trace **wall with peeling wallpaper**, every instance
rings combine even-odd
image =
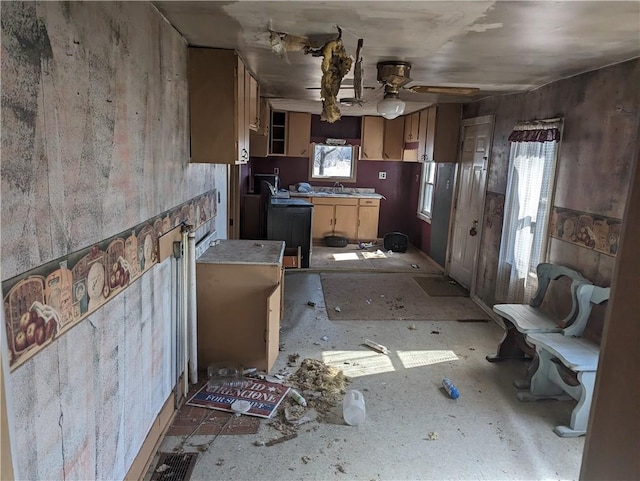
[[[189,163],[187,106],[186,43],[149,3],[15,2],[2,4],[2,42],[1,279],[6,280],[126,230],[212,189],[225,192],[226,167]],[[118,295],[9,375],[8,395],[12,398],[13,443],[16,453],[14,468],[18,479],[123,479],[161,406],[171,393],[170,364],[170,266],[165,262],[153,267]],[[224,237],[224,204],[219,205],[220,214],[208,229],[219,228]]]
[[[612,222],[623,220],[625,204],[628,195],[631,171],[638,156],[640,117],[638,110],[640,103],[640,60],[636,59],[555,82],[530,92],[495,97],[466,105],[463,112],[464,119],[495,113],[495,127],[487,186],[484,223],[481,242],[476,283],[478,296],[489,306],[495,303],[495,285],[503,216],[502,206],[507,185],[509,157],[509,143],[507,139],[517,121],[560,117],[564,118],[564,130],[559,155],[553,206],[560,211],[569,210],[592,217],[610,218]],[[607,286],[611,284],[616,257],[599,251],[595,248],[566,241],[556,236],[549,239],[548,260],[574,268],[598,285]],[[604,309],[596,309],[599,318],[604,319]],[[600,332],[594,332],[592,337],[599,338]],[[625,219],[636,223],[638,219]]]

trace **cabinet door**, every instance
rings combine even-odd
[[[249,124],[249,129],[253,131],[258,131],[261,122],[260,111],[260,106],[259,87],[257,82],[247,70],[246,77],[248,85],[248,95],[246,96],[249,103],[249,116],[248,120]]]
[[[384,160],[402,160],[402,156],[404,145],[404,138],[403,134],[404,128],[404,120],[401,116],[392,120],[384,119],[384,145],[383,156]]]
[[[239,158],[238,133],[237,122],[238,76],[236,71],[241,63],[234,51],[215,49],[189,47],[188,54],[189,114],[191,162],[234,164]]]
[[[432,106],[427,109],[427,124],[426,128],[425,149],[423,161],[434,161],[434,149],[436,126],[436,122],[437,106]]]
[[[437,114],[434,120],[435,127],[434,130],[434,137],[432,153],[434,162],[447,163],[457,162],[459,132],[460,128],[461,108],[461,104],[441,104],[437,106]]]
[[[236,91],[236,119],[237,141],[237,157],[236,161],[239,163],[246,163],[249,159],[249,152],[250,144],[248,119],[249,115],[249,104],[247,100],[248,89],[246,84],[247,82],[246,77],[248,74],[245,69],[244,65],[238,56],[237,61],[236,78],[237,82]]]
[[[420,113],[416,111],[415,113],[405,116],[404,131],[404,141],[407,143],[418,142],[419,138],[419,121]]]
[[[365,160],[383,160],[384,121],[383,117],[364,116],[362,118],[361,139],[360,159]]]
[[[369,206],[365,205],[360,205],[358,213],[358,229],[357,240],[362,242],[373,241],[377,239],[378,233],[379,209],[377,205],[373,205]]]
[[[334,205],[322,205],[314,204],[312,231],[312,235],[314,239],[320,239],[333,234],[334,224]]]
[[[335,235],[343,236],[351,240],[357,240],[358,214],[358,207],[355,205],[336,205],[335,210],[334,231]]]
[[[288,122],[286,138],[287,149],[286,154],[292,157],[308,157],[309,155],[310,134],[311,122],[311,114],[307,113],[288,112]]]
[[[282,281],[270,292],[267,298],[266,303],[267,318],[265,335],[266,345],[266,357],[267,371],[271,370],[279,354],[279,331],[282,312],[281,313],[283,294]]]
[[[270,105],[267,99],[263,97],[260,97],[259,102],[259,109],[258,114],[260,118],[257,130],[255,134],[268,137],[269,133],[271,114],[271,110]]]

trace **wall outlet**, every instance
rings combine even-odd
[[[274,168],[274,173],[275,175],[279,175],[279,168],[275,167]]]
[[[386,179],[387,177],[387,173],[385,172],[379,172],[379,179],[382,180]]]

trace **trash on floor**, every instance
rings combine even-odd
[[[265,446],[272,446],[293,439],[297,437],[297,433],[293,433],[291,434],[285,435],[278,438],[272,440],[266,443],[265,442]]]
[[[417,330],[417,326],[414,324],[412,324],[408,326],[408,329],[411,330]]]
[[[349,380],[340,369],[330,366],[319,360],[307,358],[303,360],[300,367],[287,381],[296,387],[307,399],[308,407],[316,409],[320,413],[326,413],[341,402]]]
[[[369,347],[379,352],[384,354],[388,354],[390,352],[387,347],[384,346],[368,339],[366,339],[364,344]]]
[[[430,334],[434,334],[439,335],[440,333],[440,331],[432,330]]]
[[[289,396],[297,403],[302,406],[305,407],[307,406],[307,402],[305,398],[296,390],[292,388],[290,388],[289,392]]]
[[[326,334],[325,336],[323,336],[322,335],[321,340],[326,342],[327,340],[328,342],[329,338]]]
[[[431,441],[439,439],[439,436],[437,432],[430,432],[425,440]]]
[[[276,411],[278,407],[289,391],[289,387],[280,384],[272,383],[258,379],[248,379],[247,385],[241,388],[237,388],[222,386],[217,386],[212,389],[205,389],[207,385],[203,386],[187,403],[188,405],[229,412],[234,412],[231,406],[237,401],[246,401],[250,403],[251,407],[246,413],[248,415],[266,418],[270,418]]]
[[[307,305],[311,307],[315,307],[316,305],[316,303],[312,301],[309,301],[308,300]]]
[[[300,356],[298,353],[293,353],[295,354],[289,354],[288,357],[288,364],[289,366],[293,366],[296,363]]]
[[[341,312],[341,308],[337,306],[333,309],[337,312]]]
[[[456,387],[450,379],[446,378],[444,378],[442,382],[442,384],[444,388],[447,393],[452,399],[456,399],[459,397],[459,393]]]

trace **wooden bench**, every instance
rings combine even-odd
[[[592,306],[608,300],[611,289],[584,284],[579,286],[577,292],[579,313],[574,323],[559,333],[529,333],[526,337],[527,342],[535,347],[536,355],[538,361],[536,370],[531,378],[529,391],[518,393],[517,397],[522,401],[532,401],[542,399],[568,400],[572,398],[579,402],[572,412],[569,426],[559,425],[554,428],[554,432],[561,437],[577,437],[585,434],[592,400],[599,355],[599,346],[593,341],[580,337],[584,333]]]
[[[530,359],[534,354],[533,350],[526,345],[525,337],[528,333],[547,332],[559,332],[564,328],[573,323],[578,314],[577,289],[581,284],[592,284],[578,272],[565,266],[554,265],[549,263],[542,263],[537,266],[538,287],[535,295],[529,305],[523,304],[495,304],[492,309],[504,320],[505,333],[498,346],[496,354],[486,356],[487,361],[494,362],[506,359]],[[540,309],[552,280],[557,280],[563,276],[571,279],[571,308],[568,314],[561,320]]]

